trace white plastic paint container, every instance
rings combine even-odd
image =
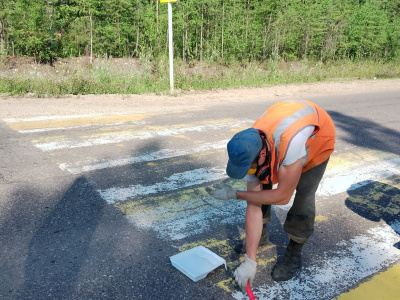
[[[192,280],[196,282],[204,278],[212,271],[221,265],[225,265],[225,269],[227,269],[226,262],[225,260],[205,247],[201,245],[172,256],[170,258],[172,265]]]

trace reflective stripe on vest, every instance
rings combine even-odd
[[[281,102],[292,103],[299,102],[303,103],[306,107],[303,107],[305,108],[299,110],[293,114],[283,119],[279,124],[275,130],[273,134],[273,139],[277,154],[277,158],[279,162],[280,154],[279,149],[280,139],[285,130],[295,122],[301,118],[313,113],[315,114],[317,122],[318,120],[318,114],[316,110],[310,105],[307,102],[303,101],[283,101]],[[277,166],[277,170],[279,170],[279,163]],[[307,157],[308,155],[308,146],[307,148]],[[316,136],[314,132],[313,137]]]

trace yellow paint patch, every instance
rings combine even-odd
[[[229,278],[229,279],[224,280],[217,283],[216,286],[217,286],[227,292],[230,293],[232,292],[230,288],[229,289],[229,285],[234,285],[234,281],[233,278]]]
[[[232,252],[232,248],[228,245],[229,239],[222,240],[218,240],[214,238],[212,238],[206,240],[187,244],[183,246],[182,246],[178,249],[182,252],[195,247],[201,245],[209,249],[216,251],[218,255],[222,257],[226,257]]]
[[[272,244],[271,244],[258,248],[258,252],[265,252],[265,251],[276,247],[276,245]]]
[[[152,162],[147,163],[148,166],[156,166],[156,164]]]
[[[151,115],[141,114],[133,114],[131,115],[103,116],[82,117],[61,119],[48,120],[30,121],[24,121],[12,123],[8,123],[9,127],[16,131],[23,130],[27,130],[47,128],[70,127],[88,125],[102,124],[123,122],[136,121],[142,120],[149,117]]]
[[[178,138],[190,140],[190,138],[184,135],[174,135],[175,138]]]
[[[344,173],[353,169],[354,169],[354,163],[358,162],[362,163],[369,162],[371,163],[393,158],[397,157],[397,155],[381,151],[373,150],[367,150],[363,151],[348,153],[333,154],[330,159],[327,167],[327,171],[339,172]]]
[[[257,261],[258,265],[265,266],[270,263],[275,261],[276,260],[276,256],[273,257],[268,259],[263,259],[261,258],[257,259]]]
[[[319,215],[315,217],[315,222],[327,222],[328,220],[329,219],[325,216]]]
[[[353,299],[372,300],[382,299],[389,300],[398,300],[400,293],[400,266],[396,265],[384,272],[374,276],[371,280],[362,284],[355,289],[347,293],[343,294],[335,300],[355,300]]]

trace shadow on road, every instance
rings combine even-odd
[[[78,177],[60,200],[52,209],[42,223],[36,230],[28,246],[27,257],[25,267],[25,284],[21,293],[21,299],[37,299],[45,295],[49,298],[70,295],[74,294],[81,269],[89,257],[89,250],[92,239],[102,215],[105,204],[94,191],[88,181],[83,177]]]
[[[400,132],[394,130],[383,126],[370,120],[362,118],[358,118],[340,113],[335,111],[328,111],[334,122],[336,127],[345,131],[349,135],[343,138],[343,140],[351,144],[361,147],[388,152],[400,155]]]
[[[382,220],[392,227],[395,232],[400,235],[400,189],[394,186],[376,181],[370,181],[366,182],[357,183],[355,190],[351,187],[347,192],[349,196],[345,201],[346,206],[351,210],[360,216],[368,220],[375,222]],[[400,178],[394,178],[395,184],[400,183]],[[400,248],[399,241],[393,246]]]

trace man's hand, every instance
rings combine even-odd
[[[246,287],[248,280],[251,286],[256,275],[256,271],[257,263],[251,259],[245,254],[245,261],[236,269],[234,273],[235,279],[238,284],[242,290],[243,293],[247,292],[246,291]]]
[[[236,193],[237,191],[228,185],[222,183],[218,184],[214,184],[213,187],[215,189],[207,188],[206,189],[210,196],[211,196],[217,199],[222,200],[237,199]]]

